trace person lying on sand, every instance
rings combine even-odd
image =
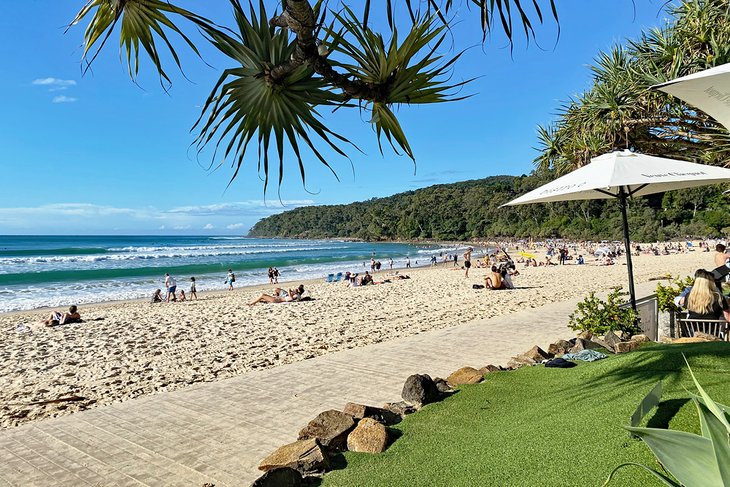
[[[47,326],[52,326],[61,325],[69,323],[74,323],[80,321],[81,317],[76,305],[72,305],[67,313],[60,312],[56,311],[51,313],[48,319],[44,320],[43,323]]]
[[[289,290],[287,295],[285,296],[278,295],[274,296],[267,294],[262,294],[257,298],[248,303],[249,306],[252,306],[258,303],[279,303],[296,301],[300,299],[304,291],[304,286],[300,285],[298,288]]]

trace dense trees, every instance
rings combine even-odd
[[[583,239],[620,239],[622,235],[619,206],[612,200],[591,200],[500,208],[502,204],[546,182],[546,175],[534,174],[520,177],[504,176],[444,185],[438,185],[389,197],[343,205],[303,207],[263,219],[252,228],[250,235],[260,237],[355,238],[367,240],[466,240],[485,237],[557,237]],[[719,187],[714,186],[665,193],[631,200],[629,214],[632,237],[639,241],[650,241],[694,235],[727,234],[730,229],[730,202]]]
[[[539,170],[554,170],[559,174],[584,165],[593,157],[612,150],[629,148],[638,152],[708,164],[727,165],[730,158],[730,143],[727,130],[705,114],[662,92],[649,89],[651,85],[730,62],[730,5],[727,0],[686,0],[676,3],[668,3],[667,10],[671,18],[665,26],[645,31],[640,38],[598,54],[592,67],[593,83],[589,90],[564,103],[558,121],[539,130],[540,154],[536,161]]]

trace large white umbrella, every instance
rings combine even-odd
[[[722,65],[672,80],[668,82],[652,86],[652,87],[673,95],[683,100],[708,114],[730,130],[730,63]]]
[[[596,199],[618,199],[621,207],[631,301],[634,308],[636,299],[634,287],[628,223],[626,209],[626,201],[628,197],[645,195],[673,190],[707,185],[730,181],[730,169],[711,166],[635,153],[625,150],[612,152],[593,158],[590,163],[576,170],[503,205],[508,206],[532,203]]]

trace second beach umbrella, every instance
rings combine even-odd
[[[503,205],[508,206],[535,203],[594,199],[617,199],[620,203],[626,252],[630,296],[632,308],[636,309],[636,304],[627,213],[627,198],[730,181],[730,169],[723,168],[652,156],[624,150],[609,153],[593,158],[590,163]]]
[[[663,91],[683,100],[708,114],[730,130],[730,63],[695,73],[653,86],[651,88]]]

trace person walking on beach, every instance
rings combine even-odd
[[[233,290],[233,282],[235,282],[235,275],[231,269],[228,269],[228,272],[227,277],[225,282],[228,284],[228,291]]]
[[[268,277],[271,285],[272,284],[274,283],[274,274],[273,267],[269,267],[268,270]]]
[[[473,247],[469,247],[465,253],[463,255],[464,259],[465,277],[468,278],[469,270],[471,266],[471,256],[473,251]],[[456,258],[455,261],[456,263]]]
[[[410,268],[411,266],[410,258],[408,256],[406,259],[406,268]]]
[[[189,294],[190,298],[190,300],[194,300],[193,299],[197,300],[196,283],[196,279],[195,277],[191,277],[191,285]]]
[[[455,253],[453,256],[453,266],[456,267],[458,266],[458,253]]]
[[[279,272],[278,268],[274,267],[273,270],[274,284],[278,284],[278,280],[280,275],[280,270]]]
[[[394,262],[392,258],[393,257],[389,258],[389,267],[391,271],[393,268],[393,266]]]
[[[166,298],[166,302],[171,302],[169,300],[176,301],[176,293],[175,295],[176,287],[176,282],[174,278],[167,273],[165,273],[165,287],[167,291]]]

